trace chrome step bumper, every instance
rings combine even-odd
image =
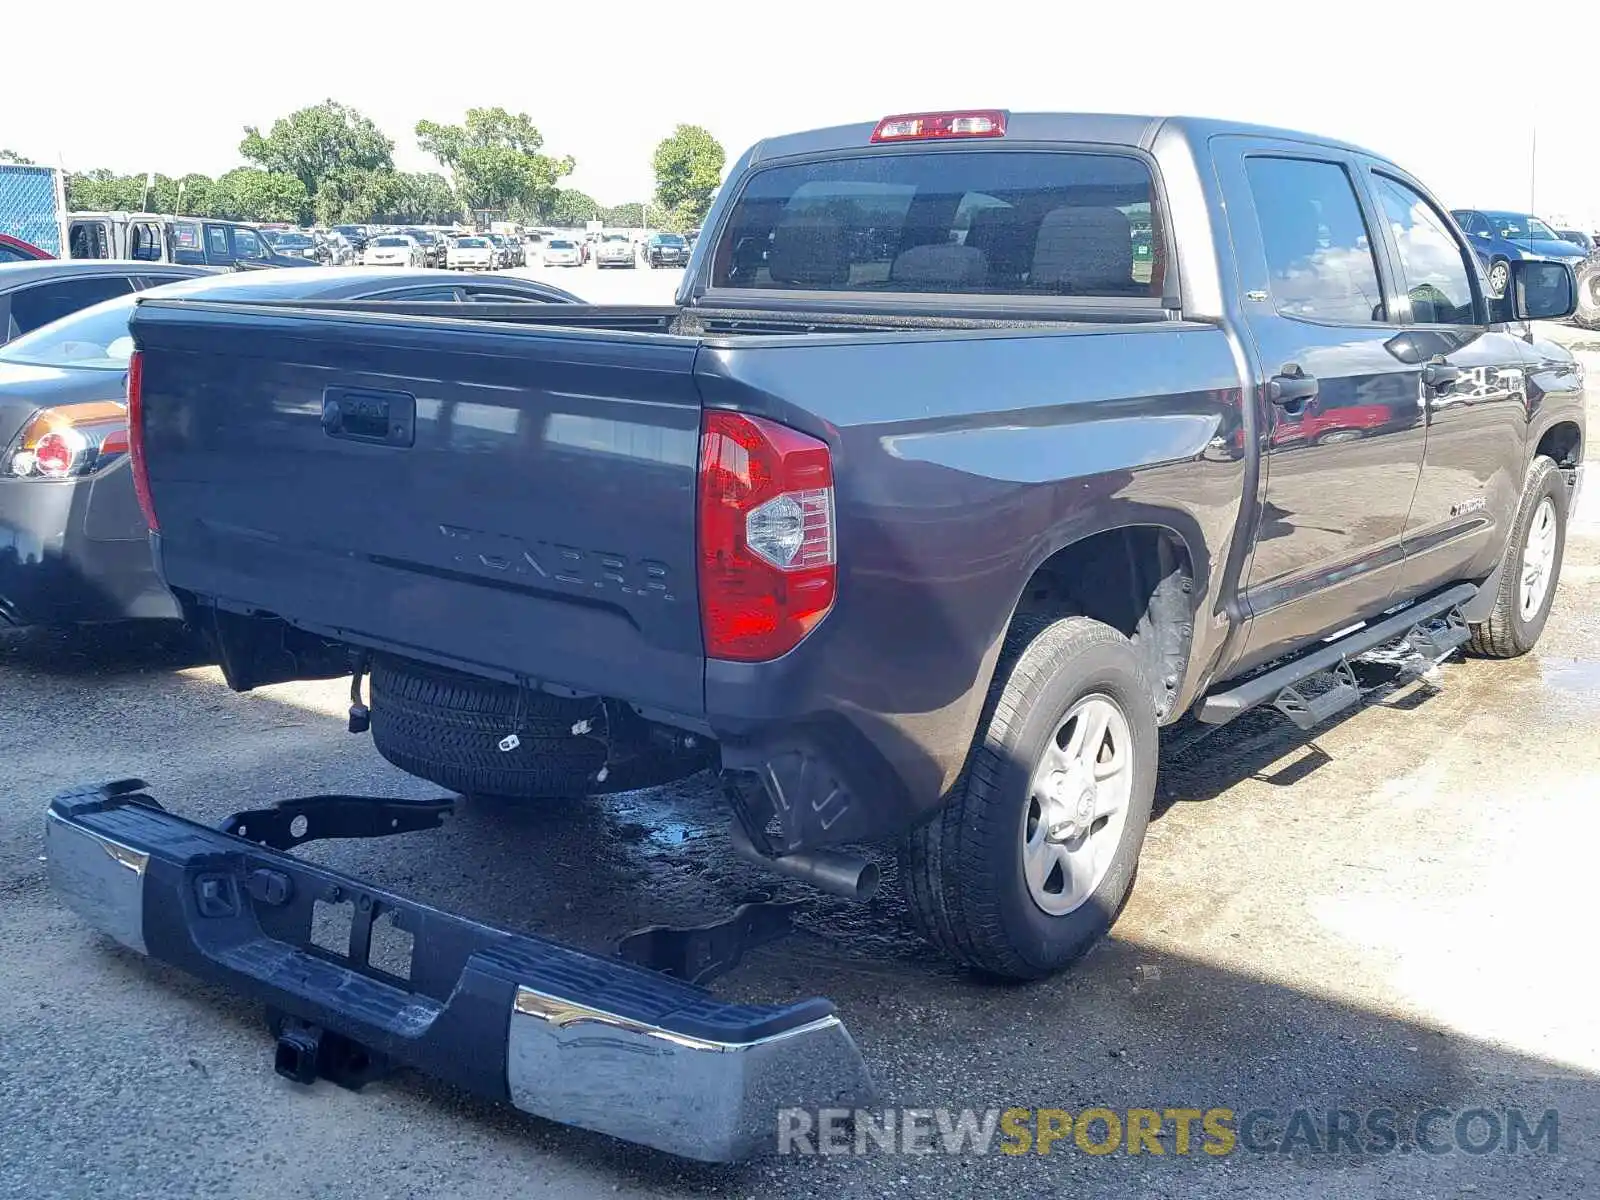
[[[304,1027],[326,1032],[383,1061],[408,1066],[532,1114],[703,1161],[737,1161],[775,1146],[778,1110],[788,1107],[858,1107],[870,1102],[871,1080],[853,1041],[828,1000],[814,999],[780,1007],[725,1002],[701,987],[542,938],[494,929],[369,886],[358,880],[163,811],[139,781],[129,780],[61,795],[49,807],[46,824],[49,876],[56,893],[86,920],[130,949],[251,996]],[[350,911],[349,953],[330,951],[311,941],[320,902]],[[409,961],[373,963],[372,934],[380,921],[411,936]]]

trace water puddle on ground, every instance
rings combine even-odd
[[[1560,692],[1583,695],[1600,703],[1600,661],[1576,659],[1560,659],[1542,658],[1540,662],[1541,676],[1547,686]]]

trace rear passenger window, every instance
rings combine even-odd
[[[946,150],[921,153],[881,154],[773,167],[752,173],[734,206],[713,257],[712,285],[717,288],[1122,298],[1159,305],[1162,294],[1162,236],[1150,170],[1142,160],[1126,155],[1048,152]]]
[[[228,242],[228,232],[227,227],[209,225],[205,227],[207,242],[207,252],[213,261],[229,261],[232,257]]]
[[[11,296],[10,321],[14,329],[12,337],[29,332],[93,304],[129,293],[134,288],[130,278],[118,275],[60,280],[13,292]]]
[[[1421,323],[1473,324],[1477,322],[1474,296],[1462,248],[1447,227],[1446,222],[1426,199],[1406,184],[1385,175],[1373,175],[1375,190],[1398,249],[1414,321]]]
[[[1253,157],[1246,160],[1247,174],[1263,240],[1273,302],[1283,316],[1341,324],[1383,322],[1386,317],[1371,240],[1351,181],[1343,167],[1333,163],[1293,158]]]

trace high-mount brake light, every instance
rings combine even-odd
[[[1004,137],[1006,131],[1007,113],[1003,110],[992,109],[903,114],[886,117],[878,123],[870,139],[874,143],[960,138]]]
[[[775,422],[731,411],[708,410],[703,418],[698,483],[699,590],[705,651],[710,658],[752,662],[778,658],[799,644],[831,610],[837,586],[837,548],[831,456],[827,444]]]

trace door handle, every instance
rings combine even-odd
[[[1302,374],[1279,374],[1270,379],[1268,385],[1269,398],[1274,405],[1290,405],[1315,398],[1319,387],[1318,380],[1313,376]]]
[[[1422,384],[1429,388],[1441,388],[1450,386],[1458,381],[1462,373],[1460,368],[1441,360],[1426,362],[1421,369]]]

